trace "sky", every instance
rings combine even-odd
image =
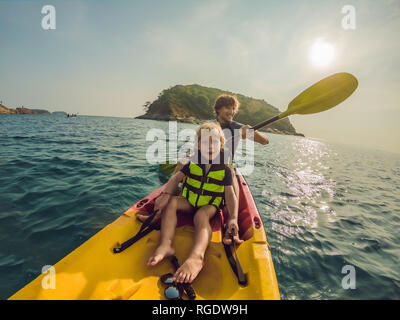
[[[283,111],[291,100],[309,86],[327,76],[339,72],[350,72],[359,79],[359,87],[349,99],[331,110],[314,115],[292,116],[290,120],[298,132],[317,139],[400,153],[400,70],[400,0],[323,1],[317,0],[217,0],[77,1],[0,1],[0,100],[5,106],[13,108],[22,106],[90,115],[133,117],[143,114],[143,103],[155,100],[162,90],[177,84],[197,84],[229,91],[264,100]],[[333,60],[325,66],[316,66],[310,58],[311,47],[317,41],[325,41],[334,48]],[[56,29],[47,30],[42,29],[42,8],[46,5],[53,5],[56,11]],[[355,10],[355,29],[343,29],[342,21],[346,14],[341,12],[344,5],[352,5]]]

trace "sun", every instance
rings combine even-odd
[[[333,60],[335,56],[335,50],[333,45],[323,40],[319,39],[315,41],[310,50],[310,59],[313,65],[317,67],[324,67],[330,65]]]

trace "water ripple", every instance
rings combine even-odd
[[[282,299],[400,299],[400,275],[398,265],[400,253],[400,200],[398,195],[400,188],[400,157],[370,150],[356,149],[298,137],[268,134],[270,145],[255,149],[255,166],[253,174],[247,178],[268,235]],[[155,165],[148,166],[145,157],[146,149],[150,144],[144,140],[147,130],[153,127],[167,129],[168,123],[120,118],[84,117],[71,118],[52,116],[27,116],[0,117],[0,242],[0,298],[6,298],[35,277],[44,265],[53,264],[115,219],[135,202],[152,191],[164,181]],[[353,265],[357,273],[357,290],[344,290],[341,286],[344,265]],[[195,128],[189,124],[179,124],[179,128]]]

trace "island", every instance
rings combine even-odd
[[[15,109],[9,108],[0,103],[0,114],[28,114],[47,115],[65,115],[67,114],[63,111],[50,112],[46,110],[42,109],[35,109],[27,108],[23,106]]]
[[[260,122],[281,113],[277,108],[271,105],[264,100],[249,97],[239,94],[194,84],[192,85],[176,85],[167,89],[163,90],[153,102],[147,101],[143,106],[145,114],[135,118],[138,119],[146,119],[166,121],[173,121],[191,123],[202,123],[202,122],[215,119],[213,112],[213,105],[217,97],[221,94],[231,94],[236,96],[240,103],[240,107],[239,111],[235,117],[235,120],[244,124],[255,125]],[[262,131],[280,134],[304,136],[303,134],[297,132],[287,117],[276,122],[269,126],[262,129]]]

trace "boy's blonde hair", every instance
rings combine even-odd
[[[202,124],[201,124],[197,130],[196,134],[197,136],[197,143],[199,143],[201,139],[201,134],[202,130],[207,130],[212,131],[218,133],[220,139],[221,149],[224,149],[225,139],[225,137],[221,127],[218,123],[212,122],[206,122]]]

